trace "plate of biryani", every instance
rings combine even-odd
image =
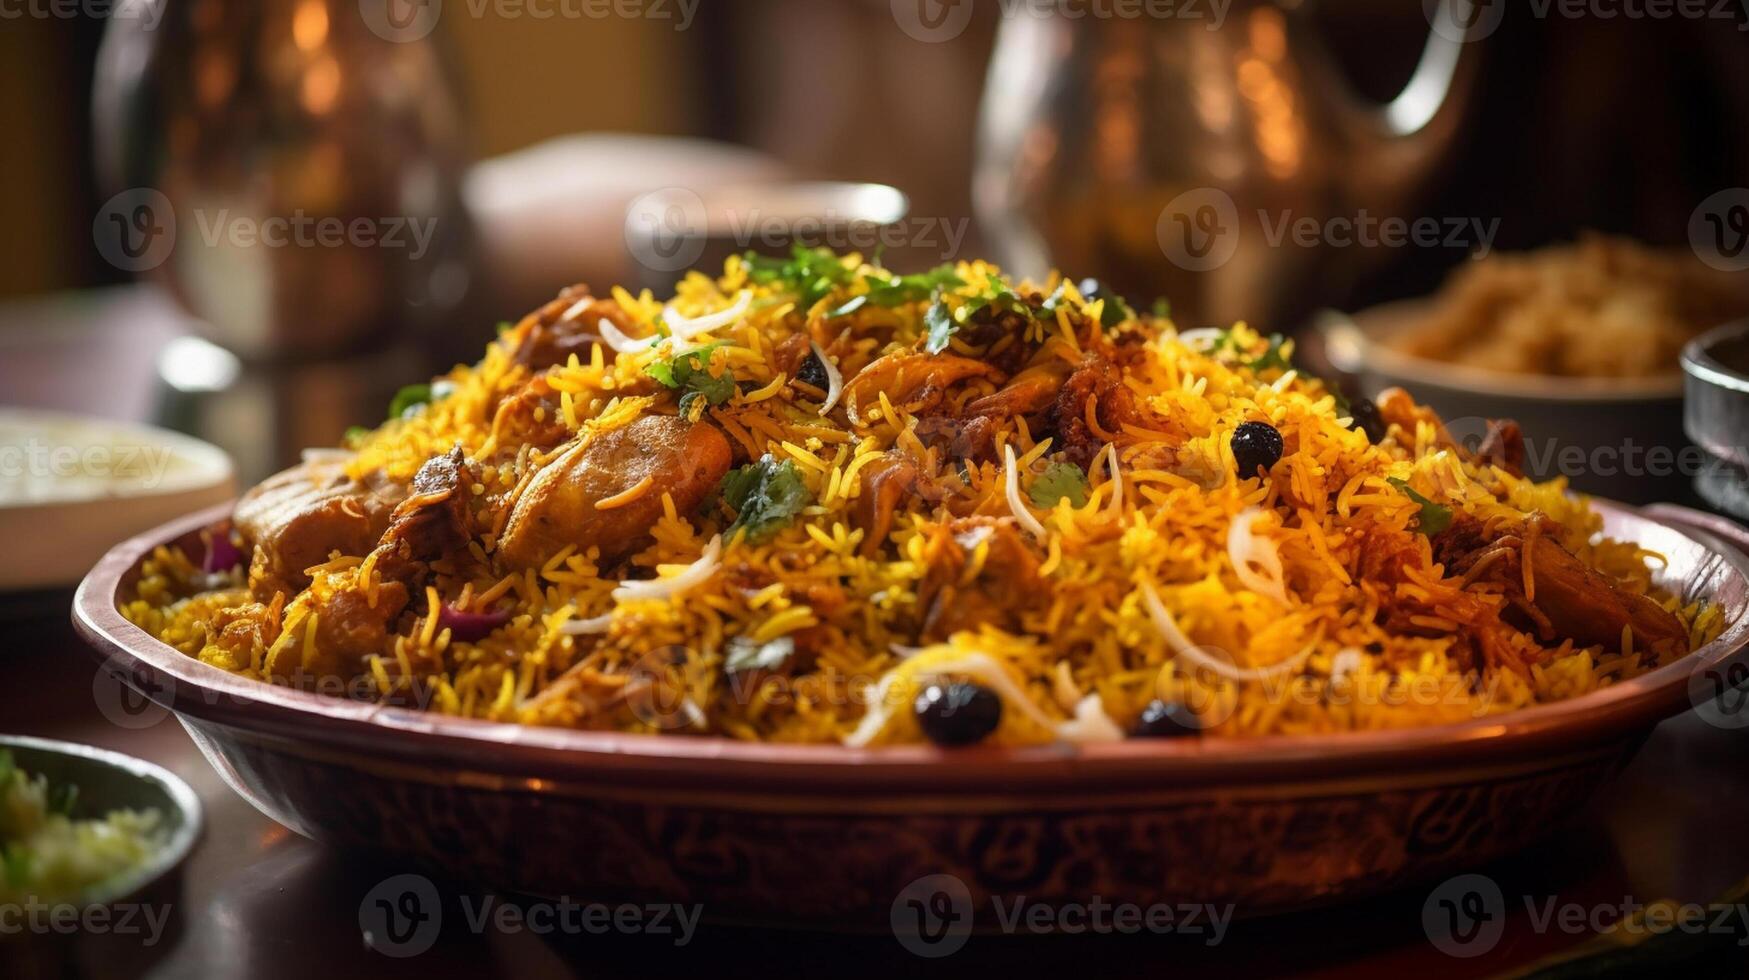
[[[401,392],[384,421],[213,510],[121,545],[85,581],[74,614],[83,633],[129,682],[174,709],[233,787],[293,829],[537,893],[604,892],[702,900],[716,917],[875,925],[910,880],[950,872],[981,895],[1224,900],[1251,915],[1391,886],[1526,845],[1575,812],[1659,720],[1701,701],[1749,636],[1749,565],[1727,538],[1741,532],[1668,507],[1657,518],[1523,477],[1523,434],[1503,421],[1472,447],[1400,389],[1357,402],[1295,367],[1293,342],[1245,326],[1185,329],[1086,280],[1016,281],[977,261],[901,275],[861,256],[800,249],[787,257],[736,256],[716,275],[690,273],[669,297],[576,287],[499,333],[478,362]]]
[[[1494,253],[1459,267],[1436,294],[1328,317],[1322,336],[1325,357],[1369,394],[1404,386],[1468,436],[1483,417],[1516,418],[1535,439],[1526,470],[1540,480],[1565,475],[1581,490],[1642,503],[1668,496],[1669,476],[1697,470],[1702,459],[1682,438],[1683,383],[1678,360],[1685,344],[1710,329],[1749,314],[1749,298],[1737,276],[1704,266],[1690,250],[1658,249],[1624,238],[1592,234],[1526,253]]]

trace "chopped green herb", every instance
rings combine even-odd
[[[793,637],[786,636],[761,644],[744,637],[736,637],[729,642],[724,665],[727,673],[735,674],[758,670],[772,671],[781,668],[795,655],[796,646]]]
[[[1086,505],[1089,488],[1087,477],[1079,467],[1071,463],[1058,462],[1050,464],[1034,481],[1029,494],[1033,504],[1041,508],[1052,508],[1061,500],[1067,498],[1075,508]]]
[[[799,470],[792,460],[778,461],[768,453],[757,461],[732,471],[723,478],[720,488],[722,498],[737,515],[727,531],[732,534],[736,529],[745,528],[749,538],[755,540],[776,530],[796,516],[812,499],[812,495],[801,478]]]
[[[787,259],[760,255],[751,251],[742,256],[749,269],[749,274],[755,283],[777,286],[797,296],[799,306],[804,310],[810,309],[835,288],[850,284],[854,273],[845,267],[837,255],[828,249],[811,249],[797,244]]]
[[[925,312],[924,323],[927,331],[925,349],[932,354],[939,354],[948,348],[951,338],[959,329],[951,310],[939,295]]]
[[[1292,365],[1284,351],[1287,341],[1278,333],[1269,335],[1268,341],[1269,345],[1265,353],[1244,363],[1246,367],[1259,372],[1273,368],[1285,371],[1292,369]]]
[[[0,846],[0,870],[3,870],[7,887],[14,889],[22,889],[30,877],[30,855],[22,844]]]
[[[891,307],[922,301],[942,290],[962,287],[965,283],[958,276],[952,264],[944,264],[926,272],[896,277],[882,281],[869,276],[870,288],[868,300],[878,306]]]
[[[1170,302],[1165,297],[1159,297],[1153,303],[1151,309],[1153,316],[1162,319],[1170,318],[1171,308]]]
[[[1101,326],[1108,329],[1133,317],[1133,313],[1123,299],[1097,280],[1089,278],[1079,284],[1078,289],[1084,298],[1090,303],[1099,300],[1105,301],[1100,320]]]
[[[369,437],[374,430],[364,426],[355,425],[349,427],[342,436],[342,445],[350,446]]]
[[[1421,506],[1417,521],[1417,530],[1425,536],[1432,537],[1448,529],[1453,521],[1453,512],[1451,508],[1437,503],[1417,492],[1404,479],[1390,478],[1387,482],[1400,490],[1414,502]]]
[[[678,407],[683,416],[692,417],[694,407],[700,399],[711,405],[725,404],[736,393],[735,379],[727,372],[719,376],[709,373],[711,353],[722,344],[718,342],[687,351],[668,360],[654,362],[646,367],[646,373],[666,387],[682,391]]]
[[[506,333],[514,329],[514,323],[507,321],[500,321],[496,326],[496,333],[501,336]]]
[[[422,383],[404,386],[396,392],[389,406],[387,418],[393,420],[407,417],[429,403],[435,398],[432,384]]]

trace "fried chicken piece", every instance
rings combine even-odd
[[[845,402],[863,411],[879,402],[879,396],[883,391],[893,404],[915,414],[924,413],[942,404],[952,386],[970,379],[983,378],[999,381],[1004,377],[996,368],[980,361],[947,353],[932,355],[910,350],[901,350],[880,357],[865,367],[846,383],[844,391]]]
[[[1047,585],[1040,573],[1041,559],[1026,542],[1013,518],[967,517],[937,525],[930,532],[924,551],[927,570],[917,592],[926,615],[921,634],[922,642],[941,642],[957,632],[987,625],[1018,631],[1024,610],[1039,607]],[[978,574],[970,583],[961,582],[967,564],[979,546],[987,542],[988,554]]]
[[[1566,637],[1581,646],[1597,646],[1620,653],[1624,630],[1631,629],[1635,645],[1665,656],[1687,652],[1688,632],[1679,619],[1651,598],[1629,591],[1600,572],[1585,565],[1556,540],[1561,526],[1542,516],[1496,529],[1492,534],[1476,518],[1460,513],[1452,526],[1433,539],[1434,557],[1467,585],[1485,579],[1500,586],[1519,624],[1547,643]],[[1527,558],[1531,570],[1528,594],[1524,566]]]
[[[253,593],[259,601],[269,601],[276,592],[292,596],[310,585],[305,570],[329,560],[332,553],[363,556],[377,541],[388,527],[392,513],[407,491],[382,476],[359,482],[347,476],[345,461],[309,462],[274,475],[247,492],[239,501],[233,513],[233,523],[253,552],[249,577]]]
[[[1376,401],[1380,416],[1386,423],[1397,426],[1410,435],[1416,432],[1419,424],[1425,422],[1433,428],[1436,444],[1453,451],[1469,461],[1495,465],[1517,476],[1522,476],[1525,457],[1525,443],[1519,424],[1510,420],[1485,420],[1486,428],[1474,445],[1467,445],[1454,436],[1439,415],[1430,408],[1419,404],[1401,387],[1392,387],[1381,392]]]
[[[577,284],[562,291],[558,297],[527,317],[514,328],[518,339],[514,348],[513,359],[537,374],[565,363],[573,353],[585,362],[591,357],[591,347],[601,340],[600,325],[605,319],[623,333],[629,333],[633,327],[632,320],[616,301],[593,298],[587,285]]]
[[[906,501],[915,498],[933,503],[942,499],[942,491],[923,478],[917,464],[905,453],[895,450],[866,465],[862,471],[861,491],[853,506],[852,517],[855,525],[866,533],[859,549],[865,557],[872,557],[878,554],[885,543],[897,514],[906,509]]]
[[[1000,419],[1036,414],[1049,408],[1056,400],[1070,374],[1070,366],[1058,359],[1049,363],[1028,369],[1013,377],[1004,387],[989,395],[975,400],[966,407],[966,416],[987,416]]]
[[[1145,424],[1147,417],[1130,388],[1123,382],[1118,368],[1105,358],[1095,355],[1074,371],[1062,386],[1053,405],[1046,411],[1046,430],[1055,440],[1052,448],[1063,451],[1069,460],[1084,469],[1088,468],[1106,443],[1088,423],[1088,408],[1091,401],[1100,430],[1110,433],[1117,433],[1128,423]]]
[[[613,561],[640,548],[663,511],[663,495],[670,495],[681,514],[696,509],[727,473],[733,456],[726,436],[710,425],[667,416],[645,416],[617,430],[581,437],[539,471],[515,503],[497,552],[507,568],[537,568],[569,544],[583,550],[597,546],[604,561]],[[605,510],[595,505],[632,491],[648,478],[651,487],[636,498]]]

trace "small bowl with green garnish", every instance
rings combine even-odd
[[[202,822],[199,801],[187,784],[169,771],[128,756],[81,745],[0,734],[0,977],[65,976],[70,967],[87,960],[111,961],[125,950],[132,961],[166,947],[180,895],[180,871],[200,834]]]

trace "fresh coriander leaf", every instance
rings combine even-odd
[[[1170,318],[1171,308],[1170,303],[1165,297],[1159,297],[1153,303],[1151,309],[1152,313],[1156,318],[1165,319]]]
[[[1246,367],[1259,372],[1273,368],[1285,371],[1292,369],[1292,365],[1284,351],[1287,342],[1280,333],[1269,335],[1268,342],[1269,346],[1265,353],[1244,363]]]
[[[797,515],[812,499],[812,495],[804,483],[794,462],[790,460],[779,462],[769,453],[757,461],[732,471],[723,478],[720,488],[722,498],[737,515],[727,531],[732,534],[736,529],[745,528],[750,540],[755,540],[777,530]]]
[[[1417,492],[1404,480],[1397,478],[1389,478],[1387,482],[1400,490],[1414,502],[1421,506],[1417,521],[1417,530],[1425,536],[1432,537],[1448,529],[1453,521],[1454,516],[1451,508],[1437,503]]]
[[[728,644],[725,662],[725,672],[733,674],[743,673],[756,670],[773,671],[782,667],[795,655],[796,646],[793,637],[786,636],[761,644],[744,637],[733,638]]]
[[[342,437],[342,444],[350,446],[357,442],[367,438],[372,434],[373,430],[364,426],[354,425],[345,430]]]
[[[959,288],[964,285],[952,264],[944,264],[926,272],[890,278],[877,284],[875,277],[870,277],[871,287],[868,300],[878,306],[891,307],[922,301],[943,290]]]
[[[500,336],[514,329],[514,323],[507,321],[500,321],[496,326],[496,333]]]
[[[1065,462],[1051,463],[1033,482],[1029,495],[1035,506],[1046,509],[1054,507],[1060,500],[1067,498],[1074,507],[1085,506],[1090,487],[1086,475],[1077,465]]]
[[[0,870],[8,886],[14,889],[22,889],[29,880],[31,863],[29,853],[21,843],[13,845],[0,845]]]
[[[1100,322],[1102,327],[1109,329],[1120,324],[1134,315],[1122,298],[1096,279],[1088,278],[1079,284],[1078,289],[1084,299],[1090,303],[1100,300],[1104,301]]]
[[[948,348],[951,338],[958,328],[951,311],[945,302],[938,296],[924,314],[924,322],[927,332],[925,348],[930,354],[939,354]]]
[[[435,396],[432,384],[421,383],[405,386],[399,389],[391,401],[387,416],[389,420],[404,418],[419,408],[431,402]]]
[[[712,405],[724,404],[735,394],[736,386],[734,378],[726,371],[721,375],[712,375],[709,370],[711,354],[722,343],[718,342],[684,352],[666,361],[656,361],[646,367],[646,373],[664,386],[681,391],[680,410],[683,415],[691,416],[693,407],[700,398]]]
[[[850,284],[854,273],[845,267],[836,254],[826,248],[812,249],[797,244],[787,259],[763,256],[751,251],[742,256],[751,277],[758,284],[777,286],[782,291],[795,294],[800,308],[810,309],[835,288]]]

